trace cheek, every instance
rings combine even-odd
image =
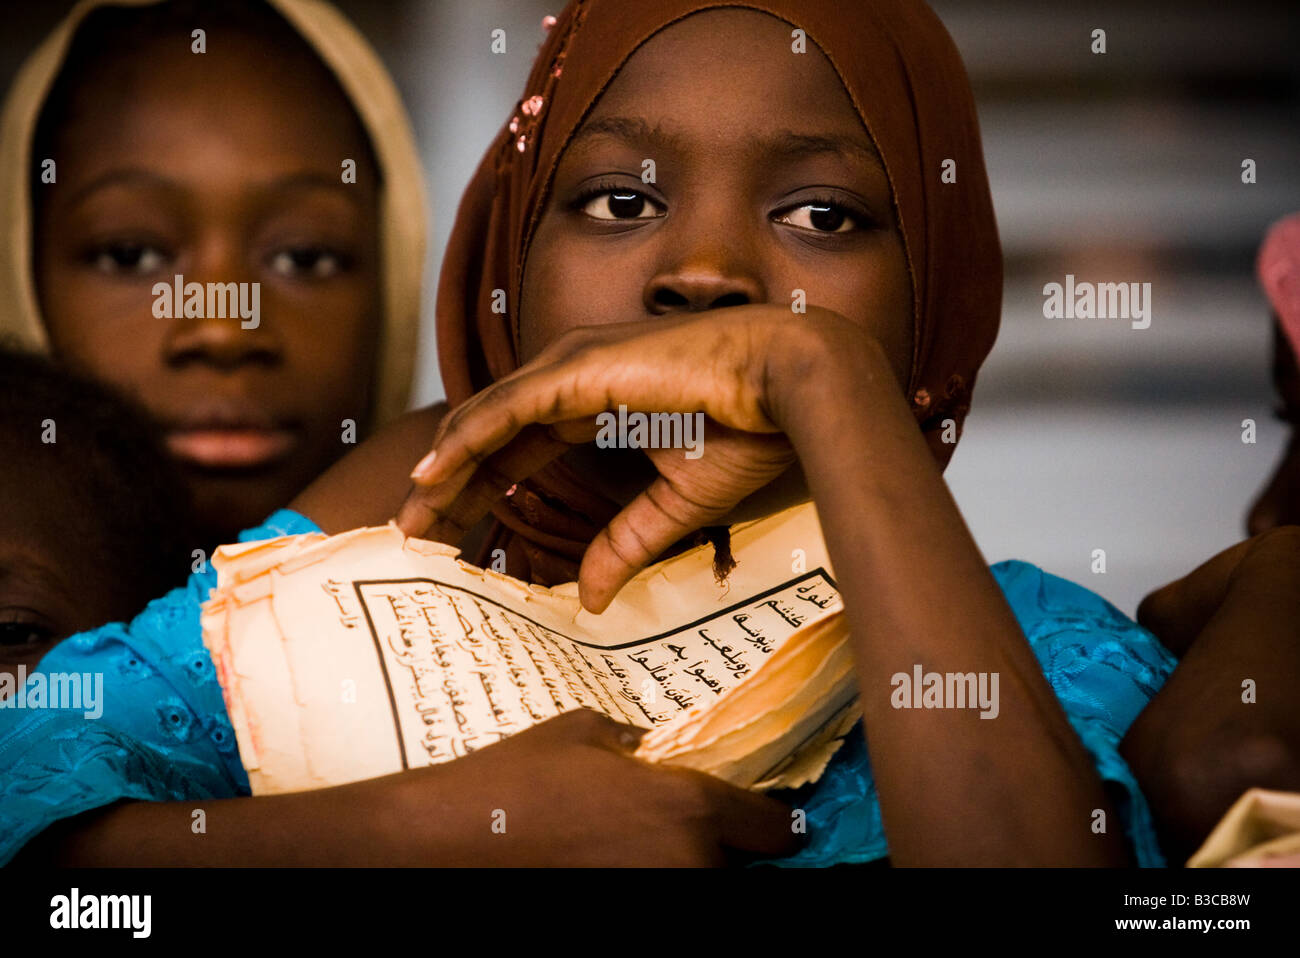
[[[383,320],[379,290],[362,284],[334,283],[328,286],[285,294],[263,286],[263,308],[272,332],[280,340],[284,353],[284,365],[291,369],[310,371],[316,378],[338,382],[367,381],[376,353]]]
[[[521,362],[527,362],[567,331],[575,328],[645,318],[641,305],[645,274],[630,250],[620,251],[617,243],[605,238],[594,239],[564,235],[555,225],[555,220],[549,216],[542,221],[530,248],[526,264],[520,307],[520,334]]]
[[[368,289],[365,284],[336,283],[305,295],[297,292],[290,298],[264,291],[266,319],[280,344],[282,360],[275,374],[275,389],[285,402],[302,413],[313,431],[321,430],[337,438],[342,418],[354,418],[359,428],[365,429],[374,378],[382,316],[378,289]]]
[[[151,375],[156,375],[161,359],[167,325],[152,315],[153,297],[147,285],[116,282],[87,270],[51,266],[41,270],[39,282],[40,308],[55,357],[97,380],[119,386],[143,385]]]
[[[581,323],[577,314],[585,308],[585,298],[577,291],[587,288],[586,264],[566,254],[568,243],[555,237],[544,220],[529,251],[518,307],[521,363],[526,363],[567,330]]]
[[[909,270],[901,241],[896,238],[849,268],[817,270],[814,278],[804,275],[808,303],[835,311],[868,331],[884,348],[902,388],[906,388],[910,373],[913,344],[913,300]]]

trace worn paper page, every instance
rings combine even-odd
[[[218,663],[241,750],[256,795],[338,784],[461,757],[561,712],[584,706],[640,727],[670,729],[708,711],[779,653],[786,640],[817,623],[843,619],[812,506],[805,506],[732,530],[737,566],[724,587],[713,581],[711,548],[696,549],[643,572],[600,617],[581,610],[573,584],[549,591],[461,563],[449,547],[404,537],[394,526],[221,549],[215,559],[221,584],[204,611],[204,638]],[[826,639],[798,675],[837,685],[833,699],[798,701],[798,716],[777,712],[761,722],[738,719],[732,741],[712,735],[717,762],[732,759],[727,748],[766,751],[736,769],[749,784],[801,745],[827,747],[811,738],[841,712],[852,692],[842,654],[829,664],[843,630]],[[770,697],[752,699],[762,709],[774,703]]]
[[[1238,799],[1188,862],[1186,867],[1300,867],[1300,793],[1273,791],[1252,787]]]

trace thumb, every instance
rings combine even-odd
[[[633,753],[647,730],[617,721],[600,712],[585,708],[578,708],[560,714],[535,726],[538,734],[552,735],[571,743],[583,743],[616,752]]]

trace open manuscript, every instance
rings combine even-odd
[[[459,758],[570,709],[588,708],[648,730],[636,754],[641,758],[699,769],[750,788],[791,787],[816,779],[856,718],[856,690],[844,616],[814,509],[807,505],[732,528],[732,549],[738,565],[722,585],[713,576],[711,546],[701,546],[643,571],[599,617],[581,608],[574,583],[549,590],[468,565],[452,547],[406,537],[393,525],[332,535],[308,534],[219,548],[213,560],[220,581],[203,610],[203,638],[217,669],[254,795],[332,786]]]

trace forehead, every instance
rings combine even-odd
[[[693,14],[657,33],[633,54],[603,94],[587,120],[587,126],[612,116],[633,115],[648,119],[649,125],[700,133],[707,142],[722,143],[759,135],[765,130],[807,132],[849,138],[875,153],[861,120],[829,59],[812,43],[805,43],[805,53],[793,50],[792,24],[755,10],[717,9]]]
[[[0,500],[7,504],[0,512],[0,566],[24,568],[30,565],[45,570],[57,570],[72,580],[86,572],[90,564],[88,557],[104,545],[88,537],[94,511],[85,509],[74,487],[62,470],[69,468],[67,458],[36,447],[30,441],[20,442],[0,435],[0,454],[6,466],[0,470]]]
[[[256,157],[246,172],[270,172],[272,168],[318,164],[337,170],[339,155],[355,155],[366,139],[356,114],[324,65],[309,50],[278,50],[256,36],[242,34],[209,39],[208,53],[191,53],[187,37],[154,38],[135,49],[114,55],[78,79],[67,112],[55,133],[70,174],[93,174],[128,159],[165,172],[210,174],[214,157],[226,162],[234,155]]]
[[[0,511],[0,607],[32,610],[50,621],[62,636],[137,611],[124,605],[136,591],[132,579],[135,569],[115,559],[113,549],[119,544],[109,540],[101,512],[87,509],[83,492],[62,471],[76,466],[65,456],[45,455],[46,450],[34,450],[29,441],[16,443],[0,435],[0,460],[6,464],[0,471],[0,500],[6,504]]]

